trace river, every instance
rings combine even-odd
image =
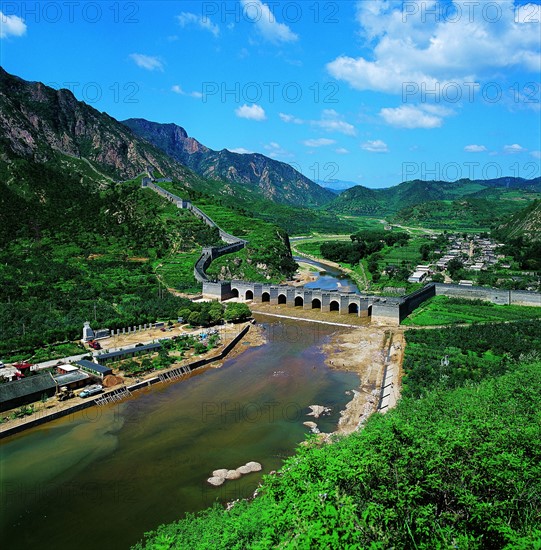
[[[332,267],[314,260],[298,256],[294,256],[295,262],[300,262],[314,266],[319,269],[319,277],[314,281],[304,285],[307,288],[319,288],[323,290],[339,290],[342,292],[360,292],[354,281],[337,268]]]
[[[309,405],[319,404],[331,407],[333,413],[316,421],[323,432],[336,429],[340,411],[351,397],[345,392],[358,387],[360,378],[356,374],[329,370],[319,347],[335,329],[307,322],[279,322],[257,314],[257,319],[265,329],[268,341],[265,345],[247,350],[218,369],[211,368],[185,381],[144,390],[128,401],[119,405],[88,409],[4,440],[0,445],[2,494],[1,532],[3,544],[9,549],[38,548],[43,550],[127,548],[142,538],[144,532],[210,505],[217,499],[223,502],[252,495],[263,474],[279,468],[284,458],[291,455],[309,431],[302,422],[313,419],[306,415]],[[206,481],[213,469],[238,467],[249,461],[259,461],[264,469],[214,489]]]

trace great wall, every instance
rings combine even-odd
[[[368,317],[373,323],[389,325],[398,325],[425,300],[437,295],[470,299],[478,299],[500,305],[521,305],[541,307],[541,293],[481,287],[469,287],[440,283],[430,283],[410,294],[400,297],[390,297],[378,296],[357,292],[345,292],[263,283],[240,281],[218,281],[209,279],[205,271],[213,260],[221,256],[239,251],[247,245],[246,241],[224,231],[207,215],[190,202],[175,195],[157,185],[151,176],[142,179],[142,187],[151,189],[181,209],[187,209],[207,224],[218,229],[220,236],[227,245],[219,246],[205,247],[194,268],[194,276],[203,286],[203,297],[221,301],[236,298],[249,302],[260,303],[269,302],[272,306],[281,304],[294,308],[309,310],[316,309],[322,313],[337,312],[341,315],[355,315],[359,317]]]

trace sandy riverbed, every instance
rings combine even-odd
[[[357,430],[362,422],[377,409],[387,356],[389,356],[388,365],[392,368],[394,373],[389,408],[394,407],[399,396],[402,373],[402,363],[404,347],[403,330],[395,328],[382,328],[367,326],[336,333],[332,335],[330,341],[323,345],[322,349],[326,356],[326,362],[331,368],[344,369],[355,372],[360,376],[360,385],[353,393],[353,397],[342,413],[336,433],[347,434]]]

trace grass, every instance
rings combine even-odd
[[[193,275],[195,264],[200,256],[200,251],[190,253],[186,253],[175,255],[163,260],[156,265],[155,270],[156,274],[166,286],[183,292],[196,294],[201,292],[201,284],[197,282]]]
[[[442,296],[437,296],[425,302],[401,324],[409,326],[432,326],[464,323],[469,324],[481,322],[496,322],[515,321],[541,318],[541,308],[536,307],[509,305],[497,305],[487,302],[481,302],[476,301],[470,304],[464,302],[466,300],[458,300]]]

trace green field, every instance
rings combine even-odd
[[[487,302],[475,301],[449,298],[445,296],[437,296],[425,302],[404,321],[402,325],[413,326],[429,326],[450,324],[488,322],[516,321],[530,319],[541,319],[541,308],[535,307],[508,305],[497,305]]]

